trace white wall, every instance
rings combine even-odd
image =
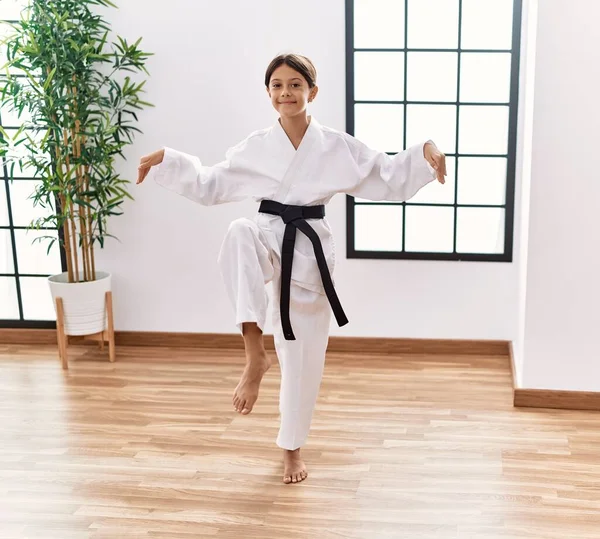
[[[109,10],[115,31],[133,40],[142,35],[144,48],[156,54],[148,64],[152,75],[147,85],[147,98],[157,107],[140,115],[143,133],[127,151],[128,161],[119,168],[124,175],[134,180],[139,156],[165,145],[198,155],[207,165],[221,160],[226,149],[256,129],[270,125],[276,119],[263,86],[264,70],[273,55],[291,50],[308,55],[316,63],[319,74],[320,95],[311,111],[324,125],[345,130],[345,23],[344,0],[308,0],[296,5],[272,0],[246,1],[171,0],[168,4],[143,0],[121,0],[119,11]],[[114,274],[116,325],[121,330],[213,332],[234,332],[233,320],[216,263],[219,246],[230,221],[241,216],[251,216],[256,209],[252,202],[204,209],[153,184],[147,183],[131,188],[136,200],[125,207],[126,213],[109,224],[122,243],[111,242],[98,256],[98,265]],[[452,262],[349,260],[344,258],[346,222],[345,199],[341,194],[330,203],[327,212],[338,241],[339,262],[335,273],[338,291],[351,323],[340,329],[333,323],[333,335],[476,339],[515,339],[517,332],[518,251],[513,264]],[[518,207],[515,234],[519,235]]]
[[[598,33],[596,24],[600,17],[600,3],[596,0],[576,0],[566,5],[562,0],[540,0],[538,10],[535,104],[533,127],[533,147],[524,338],[523,387],[539,388],[600,391],[600,354],[597,343],[600,297],[598,278],[600,267],[600,173],[596,164],[598,150],[600,115],[597,90],[600,85],[600,69],[598,61]]]
[[[516,215],[519,222],[518,234],[515,235],[515,251],[519,253],[518,258],[519,279],[518,284],[518,331],[517,336],[513,343],[513,359],[515,363],[516,386],[522,386],[524,354],[526,303],[526,282],[527,278],[529,218],[531,175],[531,156],[532,152],[535,74],[536,41],[537,25],[537,8],[538,0],[523,0],[522,17],[522,36],[521,43],[519,113],[518,127],[519,139],[517,147],[516,173],[517,177],[516,204],[518,211]]]

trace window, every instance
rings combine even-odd
[[[347,197],[347,252],[349,258],[384,258],[450,260],[512,261],[517,111],[520,41],[521,0],[346,0],[347,78],[347,131],[373,148],[392,155],[418,142],[433,139],[447,157],[447,180],[445,186],[435,182],[425,187],[408,202],[373,202]]]
[[[7,164],[6,159],[2,158],[0,176],[0,327],[55,327],[55,315],[47,279],[49,275],[62,272],[63,264],[60,251],[56,243],[47,255],[47,243],[32,242],[36,236],[57,234],[56,230],[27,230],[29,223],[34,219],[44,216],[43,210],[29,199],[35,189],[35,184],[41,180],[34,178],[31,171],[21,169],[16,164],[13,177],[9,176],[10,168]],[[0,5],[0,20],[19,20],[22,7],[27,4],[27,0],[1,0]],[[19,128],[21,121],[13,111],[1,109],[0,114],[0,123],[10,136]],[[4,64],[6,53],[2,51],[0,63]],[[8,27],[1,25],[3,35],[7,32]]]

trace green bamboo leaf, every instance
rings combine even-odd
[[[50,84],[56,72],[57,68],[56,65],[51,71],[48,76],[48,77],[45,82],[43,87],[44,91],[47,91]]]
[[[88,202],[80,198],[74,198],[73,202],[78,205],[90,208],[93,208],[93,206]]]
[[[56,238],[52,237],[49,242],[46,254],[49,255],[50,252],[56,241]]]

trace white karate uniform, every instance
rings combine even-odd
[[[405,201],[411,198],[424,186],[435,179],[435,173],[423,156],[423,142],[393,156],[371,149],[350,135],[321,125],[312,117],[301,144],[296,150],[279,122],[270,127],[253,133],[226,153],[226,160],[213,166],[204,166],[197,157],[165,147],[163,163],[151,171],[157,183],[203,205],[212,205],[252,198],[257,201],[273,200],[283,204],[309,206],[327,204],[335,194],[342,193],[369,200]],[[254,219],[238,219],[231,224],[219,255],[219,262],[239,330],[243,322],[255,322],[262,330],[265,326],[268,298],[265,285],[273,284],[273,324],[276,350],[282,373],[280,400],[281,423],[277,443],[281,448],[293,450],[305,444],[320,386],[328,341],[331,312],[317,265],[312,244],[304,234],[297,231],[294,252],[290,298],[290,318],[296,340],[285,340],[281,328],[279,305],[281,267],[281,247],[285,225],[280,216],[257,213]],[[335,247],[329,222],[324,218],[307,220],[320,238],[331,275],[335,265]]]

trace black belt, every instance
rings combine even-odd
[[[281,256],[281,282],[280,309],[283,332],[286,340],[296,340],[291,325],[289,312],[291,279],[294,250],[297,229],[304,233],[312,243],[316,259],[325,291],[339,326],[347,325],[348,321],[337,295],[331,278],[319,236],[311,226],[307,223],[305,219],[321,219],[325,217],[325,209],[324,205],[314,206],[302,206],[286,205],[270,200],[263,200],[260,205],[259,212],[274,215],[280,216],[286,225],[284,235]]]

